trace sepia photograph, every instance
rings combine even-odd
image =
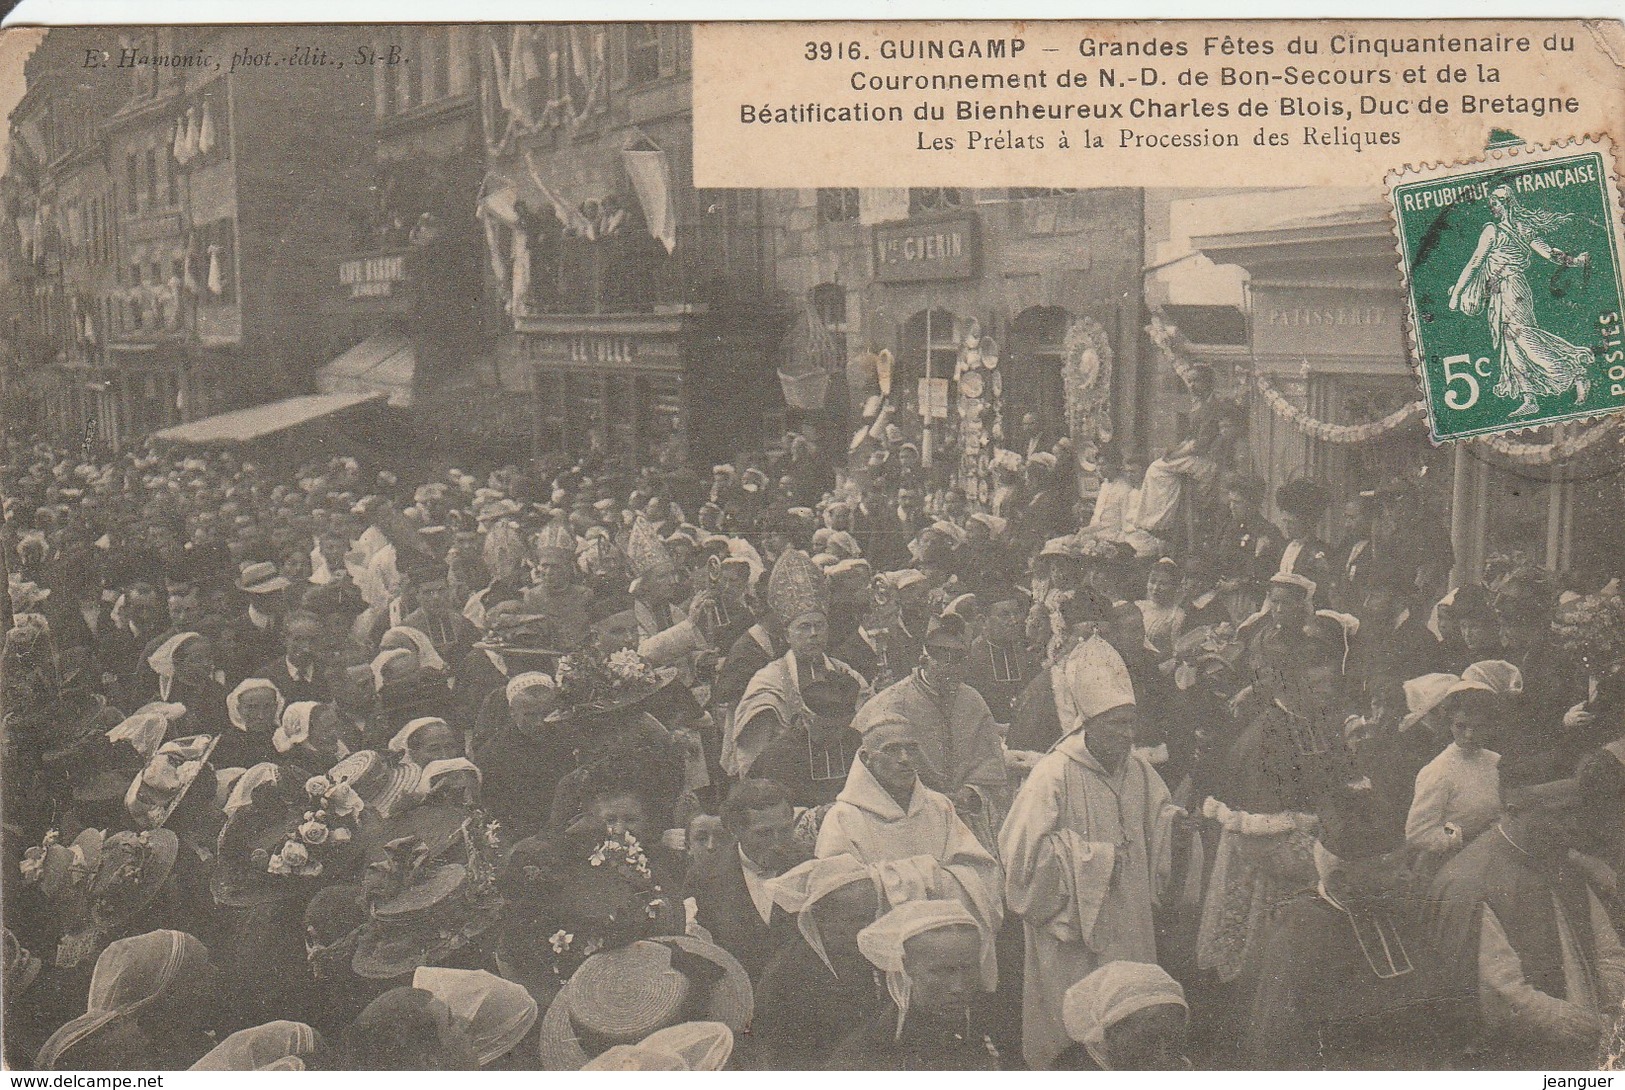
[[[1526,74],[1585,68],[1619,24],[1385,24],[886,25],[629,23],[7,27],[0,32],[0,493],[4,501],[0,761],[3,1066],[11,1071],[1616,1071],[1625,1065],[1625,371],[1617,144],[1586,112],[1622,88]],[[1077,156],[1046,185],[991,185],[988,172],[1029,153]],[[1413,104],[1429,123],[1465,133],[1471,155],[1429,150]]]

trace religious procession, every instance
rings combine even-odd
[[[1430,446],[1407,359],[1387,214],[1362,190],[696,190],[690,182],[689,29],[664,24],[363,28],[425,63],[330,75],[346,92],[193,71],[51,77],[85,48],[84,30],[41,31],[0,178],[4,388],[3,798],[4,1062],[13,1070],[1617,1070],[1625,1040],[1625,637],[1617,419]],[[360,29],[271,27],[266,47],[352,49]],[[220,30],[165,28],[130,46],[181,53],[217,46]]]
[[[810,446],[776,486],[720,463],[705,484],[581,463],[543,481],[513,467],[420,480],[343,457],[304,464],[287,480],[228,452],[166,454],[144,444],[101,463],[41,444],[10,446],[5,473],[11,608],[6,645],[6,1051],[12,1065],[45,1069],[453,1068],[1048,1069],[1588,1067],[1618,1043],[1625,740],[1620,737],[1619,598],[1610,585],[1581,593],[1524,564],[1444,594],[1430,578],[1447,548],[1401,482],[1363,501],[1359,533],[1335,547],[1315,535],[1328,498],[1310,479],[1281,486],[1282,526],[1263,518],[1258,484],[1217,464],[1222,415],[1200,400],[1183,453],[1151,464],[1104,448],[1096,504],[1081,518],[1072,451],[1034,449],[989,510],[968,511],[900,439],[859,483]],[[1201,548],[1174,553],[1144,515],[1162,472],[1202,465],[1173,482],[1203,504]]]

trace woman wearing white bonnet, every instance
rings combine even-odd
[[[518,1050],[518,1046],[530,1035],[538,1017],[538,1003],[525,988],[486,971],[424,966],[415,971],[412,986],[429,992],[447,1006],[474,1046],[480,1067],[487,1069],[508,1069],[509,1064],[500,1062],[520,1051],[528,1056],[531,1050]]]
[[[249,767],[256,763],[273,759],[276,754],[273,739],[286,709],[286,702],[280,691],[270,679],[261,677],[244,679],[226,695],[227,715],[233,729],[223,732],[214,759],[219,767]]]
[[[1054,1067],[1059,1070],[1189,1070],[1190,1064],[1184,1053],[1188,1009],[1181,985],[1158,965],[1118,960],[1100,967],[1066,990],[1062,1014],[1067,1033],[1076,1044],[1059,1057]]]
[[[857,946],[857,934],[886,909],[887,901],[881,891],[880,868],[864,864],[848,853],[805,861],[766,883],[775,905],[794,915],[801,940],[784,942],[768,962],[756,986],[756,1015],[752,1025],[752,1065],[781,1070],[803,1070],[821,1067],[830,1051],[857,1025],[872,1019],[885,1002],[875,988],[873,967]]]
[[[722,1069],[732,1054],[734,1042],[733,1034],[727,1025],[719,1022],[688,1022],[665,1028],[647,1036],[637,1044],[613,1046],[587,1062],[581,1071],[715,1071]]]
[[[388,629],[379,641],[380,651],[404,649],[415,653],[417,670],[447,673],[449,668],[434,646],[428,635],[417,628],[405,625],[397,625]]]
[[[1009,1042],[995,1042],[984,1002],[983,950],[989,940],[970,913],[956,900],[909,901],[893,909],[858,934],[858,948],[883,973],[893,1005],[859,1028],[837,1049],[827,1065],[832,1070],[1001,1070]]]

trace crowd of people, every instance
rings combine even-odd
[[[108,457],[13,441],[3,468],[9,609],[4,653],[5,1061],[34,1069],[790,1069],[1581,1068],[1620,1063],[1625,921],[1625,608],[1609,573],[1563,581],[1513,555],[1453,587],[1450,549],[1414,480],[1378,482],[1329,520],[1325,488],[1301,478],[1268,495],[1229,455],[1236,420],[1198,379],[1189,437],[1157,459],[1037,435],[998,453],[995,484],[975,503],[896,426],[870,428],[848,462],[803,434],[703,475],[678,464],[620,468],[600,449],[581,462],[471,473],[322,456],[299,466],[254,462],[239,451],[135,447]]]

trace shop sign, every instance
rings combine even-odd
[[[1404,351],[1400,300],[1381,292],[1311,289],[1263,289],[1254,292],[1254,351],[1261,355],[1298,355],[1311,359],[1317,356],[1372,356],[1402,360]]]
[[[878,226],[873,229],[873,253],[876,281],[901,282],[962,279],[976,276],[979,251],[978,223],[973,215],[957,218],[927,222],[909,222]]]
[[[531,363],[587,369],[640,367],[677,368],[681,363],[678,344],[620,333],[576,332],[522,335],[517,342],[518,358]]]
[[[339,266],[339,283],[349,289],[348,294],[351,299],[392,295],[397,285],[402,284],[407,280],[406,253],[374,255],[343,260]]]

